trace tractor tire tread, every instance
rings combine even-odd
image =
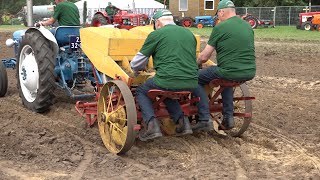
[[[8,85],[8,79],[5,64],[4,66],[4,62],[3,64],[1,60],[0,63],[0,97],[6,96],[5,95],[7,91]]]
[[[52,104],[54,97],[54,91],[56,87],[54,70],[55,66],[55,57],[53,49],[51,42],[44,37],[39,31],[33,31],[26,33],[22,40],[21,46],[19,52],[21,52],[22,47],[25,45],[30,45],[35,52],[35,57],[37,62],[39,74],[39,86],[36,99],[31,103],[26,100],[24,96],[20,87],[19,77],[17,78],[18,80],[19,93],[23,103],[27,108],[33,111],[38,113],[42,113],[48,110]],[[18,77],[19,67],[17,69],[17,75]],[[19,57],[17,62],[18,66],[19,66]]]

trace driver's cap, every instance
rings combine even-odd
[[[217,10],[223,9],[226,8],[235,8],[235,7],[234,3],[230,0],[221,0],[218,4]]]
[[[158,10],[153,16],[153,19],[156,20],[160,18],[160,17],[167,16],[172,16],[172,13],[168,10],[164,9],[160,9],[162,10]]]

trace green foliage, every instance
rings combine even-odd
[[[2,14],[6,13],[15,14],[19,12],[23,6],[27,6],[26,5],[27,0],[0,0],[0,11]],[[33,0],[33,5],[48,5],[54,2],[53,0]],[[71,2],[76,2],[80,0],[67,0]]]

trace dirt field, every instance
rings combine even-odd
[[[253,122],[241,138],[222,137],[218,135],[211,135],[176,137],[166,137],[147,143],[137,142],[126,156],[117,156],[109,153],[101,141],[97,127],[89,128],[85,127],[84,119],[79,116],[74,108],[74,102],[65,97],[59,98],[49,112],[45,114],[35,114],[25,109],[21,104],[16,85],[15,70],[8,70],[10,82],[7,96],[0,99],[0,179],[12,180],[17,179],[143,179],[291,179],[320,179],[320,105],[320,65],[319,61],[320,49],[319,45],[308,42],[286,42],[256,41],[257,67],[257,77],[249,83],[251,94],[255,96]],[[5,39],[10,37],[11,33],[0,32],[0,58],[13,57],[13,49],[4,48]]]

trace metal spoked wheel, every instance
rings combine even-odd
[[[100,96],[98,102],[98,124],[100,135],[104,144],[109,151],[116,154],[123,154],[127,152],[133,146],[136,136],[136,132],[134,128],[137,123],[137,117],[136,108],[133,96],[128,86],[123,81],[117,80],[113,80],[105,84],[100,92]]]
[[[252,100],[243,100],[244,97],[249,97],[250,95],[248,87],[245,83],[233,88],[234,96],[234,118],[235,126],[233,129],[229,130],[225,130],[224,133],[234,137],[238,137],[242,135],[247,129],[248,128],[251,121],[252,117],[247,115],[252,115]],[[212,115],[214,119],[218,120],[220,124],[222,120],[222,113],[213,113]],[[216,90],[214,89],[212,93],[214,94]],[[221,94],[220,97],[218,98],[221,98]]]

